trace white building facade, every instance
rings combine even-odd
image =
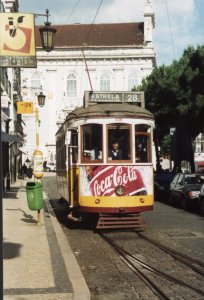
[[[52,52],[46,53],[42,50],[38,31],[36,29],[37,58],[38,64],[37,69],[22,69],[21,76],[22,89],[21,90],[23,101],[37,101],[37,94],[42,91],[46,96],[45,106],[39,110],[40,127],[39,125],[40,148],[44,155],[44,159],[48,161],[55,161],[55,134],[59,126],[65,119],[68,113],[75,108],[83,105],[83,101],[84,91],[88,90],[99,91],[129,91],[138,86],[142,81],[146,77],[151,73],[155,65],[155,54],[153,42],[154,14],[152,8],[151,1],[148,0],[144,8],[144,22],[136,23],[114,24],[98,24],[52,25],[57,29],[55,47]],[[26,125],[25,133],[26,135],[24,148],[27,148],[27,155],[31,158],[36,146],[35,136],[36,134],[36,124],[34,115],[25,115],[23,119]]]

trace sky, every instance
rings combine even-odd
[[[155,14],[154,45],[156,56],[157,65],[159,66],[163,64],[170,65],[174,59],[177,60],[182,56],[184,50],[189,46],[194,46],[195,48],[199,45],[204,45],[204,28],[203,5],[203,0],[185,0],[181,1],[177,0],[92,0],[32,0],[19,0],[19,11],[26,13],[44,14],[47,8],[50,14],[49,20],[54,27],[55,24],[94,23],[111,23],[142,22],[144,15],[144,6],[147,1],[151,2]],[[38,16],[36,19],[36,24],[42,24],[46,21],[45,17]],[[98,14],[97,13],[98,8],[100,8]]]

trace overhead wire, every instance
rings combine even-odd
[[[87,41],[92,29],[97,16],[101,7],[103,0],[101,0],[98,7],[93,20],[90,26],[87,34],[82,46],[83,46],[82,48],[82,52],[85,64],[88,77],[90,85],[91,91],[93,91],[92,83],[91,80],[89,72],[87,63],[86,58],[84,53],[84,49],[86,45]]]
[[[96,12],[93,20],[91,24],[88,32],[86,37],[84,41],[84,45],[87,41],[93,26],[96,18],[98,14],[102,4],[103,0],[101,0]]]
[[[93,90],[90,76],[87,63],[86,58],[84,53],[84,49],[86,45],[86,43],[93,27],[95,21],[100,9],[103,2],[103,0],[101,0],[94,16],[92,23],[91,23],[87,34],[81,46],[82,46],[82,53],[86,68],[91,89],[92,90]],[[81,0],[77,0],[76,4],[75,5],[70,13],[68,17],[68,21],[69,19],[72,15],[78,5],[80,1]],[[80,55],[79,58],[80,60]]]
[[[69,20],[71,17],[76,8],[81,0],[77,0],[76,3],[68,16],[67,20]]]

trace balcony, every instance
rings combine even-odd
[[[7,69],[5,68],[0,68],[0,73],[1,83],[1,87],[4,92],[5,90],[11,99],[11,84],[9,80],[8,81]]]
[[[15,132],[17,132],[21,135],[23,135],[23,127],[21,123],[21,120],[19,119],[15,121],[14,122],[14,128]]]
[[[4,6],[2,2],[0,0],[0,12],[5,12]]]
[[[10,116],[10,109],[6,107],[3,107],[2,110],[9,118]]]

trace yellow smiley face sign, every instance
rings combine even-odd
[[[12,13],[0,13],[0,67],[37,67],[36,60],[35,38],[34,23],[34,14]]]

